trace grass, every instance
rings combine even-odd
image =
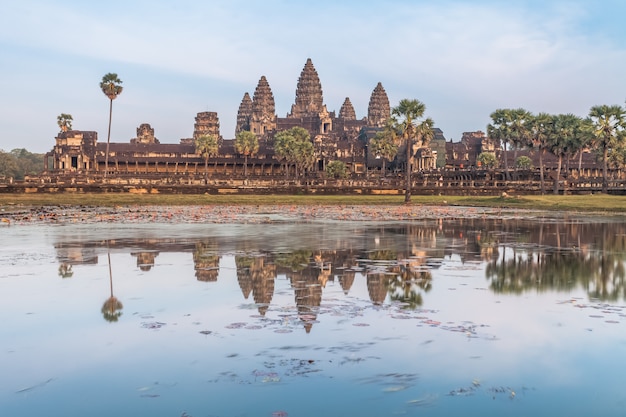
[[[194,195],[103,193],[65,193],[61,194],[45,193],[24,194],[0,194],[0,207],[20,205],[25,206],[75,205],[96,206],[159,205],[332,205],[404,205],[404,197],[400,195],[233,195]],[[501,197],[479,196],[427,196],[413,195],[411,202],[417,205],[445,205],[483,207],[532,209],[543,210],[612,213],[626,213],[626,196],[597,195],[577,195],[557,196],[551,195],[539,196]]]

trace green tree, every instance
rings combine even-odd
[[[530,130],[530,137],[532,148],[537,151],[539,155],[540,175],[540,183],[541,195],[545,194],[545,186],[544,173],[545,169],[543,159],[544,155],[550,147],[550,143],[552,136],[554,133],[554,118],[552,115],[545,113],[540,113],[532,117],[529,128]]]
[[[377,133],[374,138],[372,138],[369,145],[369,149],[374,156],[382,158],[382,171],[384,177],[386,174],[386,161],[391,161],[396,157],[398,150],[397,142],[395,132],[393,129],[387,128],[386,129]]]
[[[549,142],[549,151],[558,157],[558,162],[555,181],[554,182],[554,194],[559,194],[559,180],[561,173],[563,158],[567,157],[573,153],[575,147],[577,146],[578,138],[584,134],[582,123],[582,119],[572,114],[560,114],[554,117],[553,133],[550,137]]]
[[[194,142],[195,146],[196,153],[202,156],[204,160],[205,170],[204,177],[206,185],[208,178],[208,160],[209,158],[217,155],[219,150],[219,142],[218,138],[214,135],[204,134],[197,137]]]
[[[348,172],[346,164],[341,161],[336,160],[328,163],[326,169],[326,173],[327,177],[331,178],[342,179],[348,177]]]
[[[57,117],[57,123],[62,132],[65,132],[72,129],[72,124],[73,118],[71,114],[67,114],[63,113],[58,116]]]
[[[532,160],[527,156],[521,156],[516,159],[516,167],[523,170],[528,170],[532,168]]]
[[[287,177],[289,173],[289,165],[295,165],[295,176],[298,177],[300,171],[304,172],[304,170],[309,169],[315,164],[315,158],[314,147],[307,130],[297,126],[284,131],[278,132],[274,138],[273,143],[274,152],[278,159],[285,163]]]
[[[234,146],[237,153],[244,155],[244,176],[247,177],[247,163],[249,155],[253,155],[257,153],[259,149],[259,143],[257,138],[255,134],[249,131],[244,130],[237,133]]]
[[[112,104],[114,99],[122,93],[123,87],[121,86],[122,82],[118,77],[117,73],[106,73],[103,77],[100,83],[100,87],[103,93],[108,97],[110,101],[109,118],[107,140],[106,150],[105,157],[105,170],[104,177],[106,177],[108,172],[108,165],[109,151],[111,127],[112,113]]]
[[[487,125],[487,130],[488,136],[493,140],[502,143],[505,175],[505,178],[510,179],[508,160],[508,144],[514,146],[516,153],[518,148],[528,144],[530,137],[530,126],[532,119],[532,115],[526,110],[520,108],[518,109],[496,109],[490,116],[493,122]]]
[[[492,152],[483,152],[477,156],[477,161],[481,163],[481,165],[487,168],[495,168],[497,165],[497,159],[494,153]]]
[[[20,171],[18,165],[17,159],[10,153],[0,151],[0,176],[8,178],[16,178],[20,175]]]
[[[625,109],[618,105],[599,105],[591,108],[589,115],[592,124],[593,144],[602,153],[603,169],[603,175],[602,192],[606,193],[608,189],[608,156],[611,149],[618,148],[620,143],[625,139],[624,132],[626,120]]]
[[[435,123],[429,118],[423,118],[426,108],[425,104],[416,99],[402,99],[397,106],[392,109],[392,124],[393,128],[404,141],[406,145],[406,180],[405,203],[409,203],[411,199],[411,164],[413,143],[416,139],[420,147],[433,136],[432,128]]]

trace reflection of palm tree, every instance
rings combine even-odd
[[[430,291],[432,287],[432,275],[430,271],[416,271],[405,265],[399,265],[390,269],[397,274],[394,278],[390,280],[388,290],[391,300],[404,303],[404,308],[411,309],[415,309],[423,304],[423,299],[422,294]]]
[[[60,277],[65,278],[69,278],[73,276],[73,274],[72,265],[64,262],[59,266],[58,273]]]
[[[123,305],[118,299],[114,297],[113,292],[112,274],[110,257],[110,253],[107,253],[108,259],[109,272],[110,280],[110,296],[104,303],[102,307],[101,311],[105,320],[111,322],[117,322],[119,318],[122,314]]]

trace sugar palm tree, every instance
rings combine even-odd
[[[549,148],[550,141],[554,131],[554,117],[547,113],[540,113],[532,117],[529,125],[530,133],[530,139],[533,149],[537,150],[539,155],[540,175],[540,187],[542,196],[545,192],[544,167],[543,156]]]
[[[107,140],[106,150],[105,157],[105,168],[104,177],[107,177],[108,167],[109,149],[111,128],[112,112],[112,103],[115,98],[122,93],[123,87],[121,86],[122,82],[115,73],[106,73],[103,77],[100,83],[100,87],[103,93],[109,98],[110,102],[109,118]]]
[[[249,131],[240,131],[236,136],[234,145],[237,153],[244,155],[244,176],[247,177],[247,161],[249,155],[253,155],[257,153],[259,149],[259,143],[257,138],[255,134]]]
[[[565,157],[572,154],[575,147],[578,141],[578,137],[582,136],[582,119],[572,114],[560,114],[554,117],[554,133],[550,140],[549,149],[554,155],[558,157],[558,166],[554,186],[554,194],[558,194],[559,190],[559,181],[563,159]]]
[[[386,176],[386,161],[392,161],[398,153],[398,147],[396,142],[395,133],[392,129],[386,129],[379,132],[370,141],[369,149],[373,155],[382,158],[382,172],[383,176]]]
[[[602,151],[603,169],[603,175],[602,192],[606,194],[608,187],[608,156],[609,150],[618,146],[620,142],[623,142],[625,138],[624,133],[626,126],[626,112],[620,105],[599,105],[591,108],[589,115],[593,128],[593,143],[598,149]]]
[[[508,162],[507,147],[511,137],[509,111],[508,109],[498,109],[491,113],[490,117],[492,121],[487,127],[487,133],[490,139],[498,143],[502,144],[504,153],[503,157],[504,161],[505,178],[508,178]]]
[[[406,178],[405,203],[409,203],[411,199],[411,162],[413,142],[416,138],[421,141],[428,137],[432,137],[432,128],[434,123],[431,118],[424,119],[424,115],[426,108],[425,104],[416,99],[402,99],[397,106],[392,109],[392,126],[401,138],[405,140],[406,144]]]
[[[72,129],[72,122],[73,118],[71,114],[67,114],[63,113],[58,116],[57,117],[57,123],[62,132],[65,132]]]
[[[209,158],[217,155],[219,150],[219,142],[218,138],[214,135],[206,134],[198,136],[195,140],[195,145],[196,153],[201,155],[204,159],[205,165],[205,184],[208,180],[208,160]]]

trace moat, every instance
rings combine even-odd
[[[325,220],[295,221],[275,215],[222,224],[164,224],[148,223],[32,224],[3,226],[0,259],[1,326],[0,335],[0,404],[5,415],[98,416],[138,414],[160,416],[309,416],[332,415],[386,416],[405,415],[587,415],[622,416],[626,410],[623,373],[617,364],[626,356],[626,273],[626,226],[621,218],[534,214],[531,218],[477,216],[434,220],[364,222]]]

